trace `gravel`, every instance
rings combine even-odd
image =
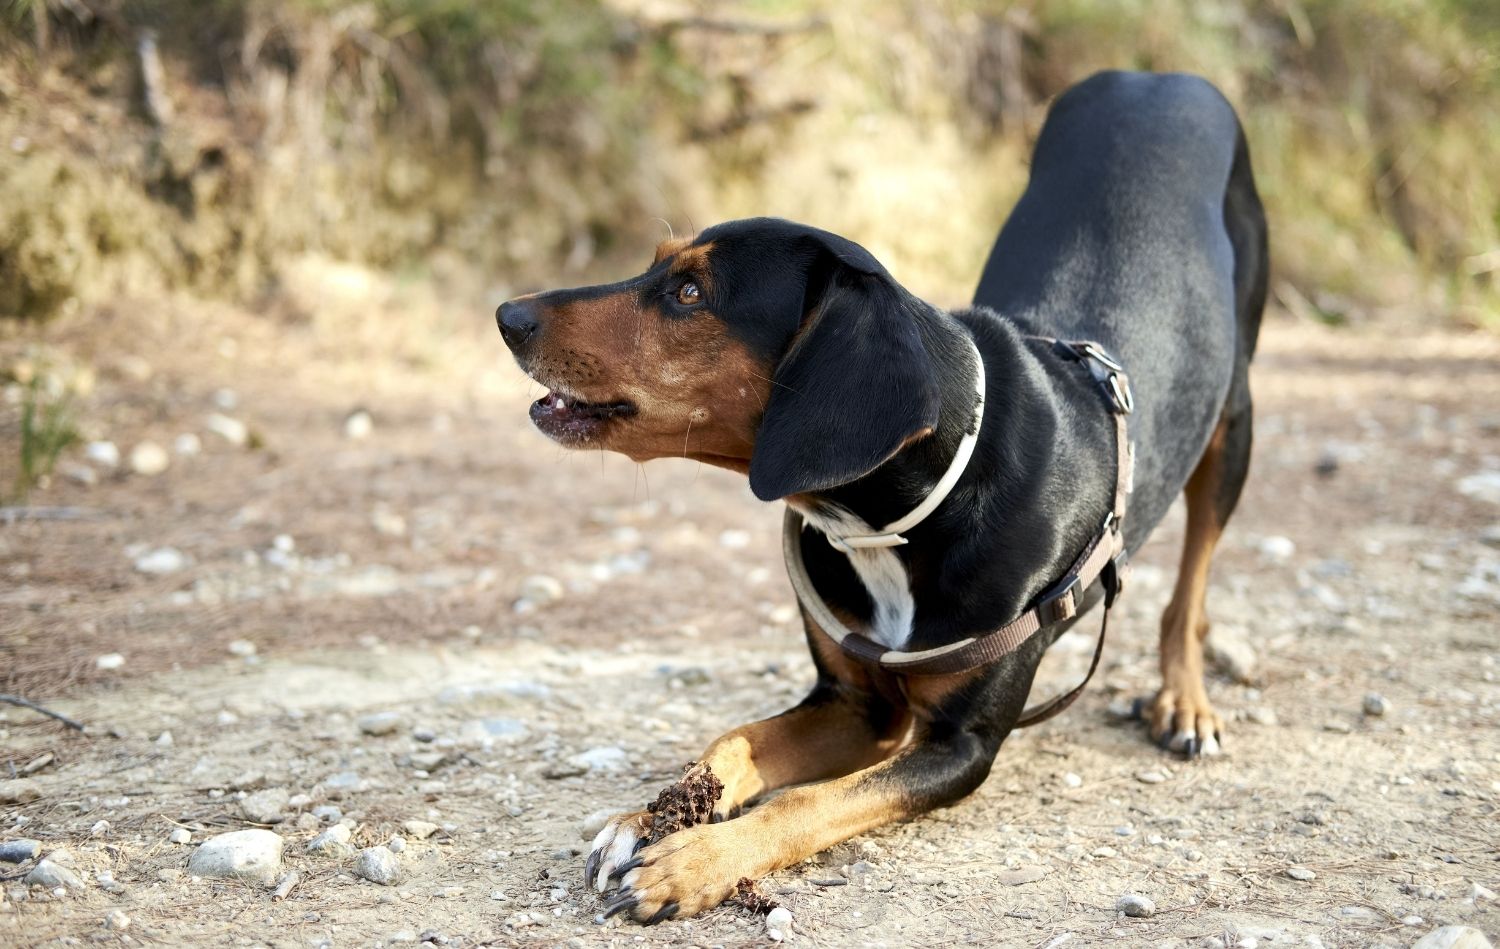
[[[284,843],[280,836],[268,830],[254,829],[219,834],[206,840],[194,853],[189,862],[188,873],[201,877],[229,877],[271,882],[280,868]]]
[[[307,851],[341,858],[353,855],[354,849],[350,843],[351,837],[351,831],[348,827],[341,824],[336,824],[317,836],[306,845]]]
[[[373,736],[384,736],[392,734],[403,726],[403,718],[400,714],[395,712],[386,711],[374,713],[360,717],[357,721],[357,726],[362,734]]]
[[[1129,917],[1138,918],[1149,918],[1155,915],[1156,907],[1152,900],[1142,895],[1134,894],[1127,894],[1120,897],[1115,908]]]
[[[1285,870],[1285,875],[1294,880],[1305,882],[1310,882],[1316,879],[1316,874],[1312,871],[1303,867],[1292,867]]]
[[[1386,698],[1378,693],[1371,692],[1365,695],[1362,707],[1364,715],[1372,717],[1384,717],[1389,711],[1392,705]]]
[[[40,852],[40,844],[37,840],[26,838],[21,838],[0,842],[0,862],[11,863],[21,863],[33,859]]]
[[[168,841],[174,844],[188,844],[191,840],[191,832],[184,828],[176,828],[169,834]]]
[[[289,805],[290,795],[285,788],[271,788],[250,794],[241,801],[241,809],[246,819],[254,823],[267,824],[282,823],[286,818],[285,811]]]
[[[381,885],[393,885],[401,879],[401,867],[398,857],[384,845],[362,849],[356,856],[354,868],[357,876]]]
[[[82,890],[86,888],[85,882],[69,868],[51,859],[43,859],[26,875],[25,882],[29,885],[40,885],[50,889],[64,887],[74,890]]]

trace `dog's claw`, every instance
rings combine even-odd
[[[603,918],[607,919],[621,912],[633,908],[639,901],[633,891],[627,890],[613,899],[603,910]]]
[[[1130,720],[1141,721],[1146,720],[1146,712],[1148,705],[1148,700],[1144,697],[1137,697],[1132,702],[1129,716]]]
[[[585,870],[584,884],[585,888],[591,888],[594,884],[595,879],[599,867],[601,856],[600,851],[594,850],[587,859]]]
[[[645,921],[645,925],[653,925],[665,919],[671,918],[677,913],[679,906],[678,902],[672,901],[665,904],[655,913],[650,918]]]
[[[644,861],[640,856],[635,858],[617,867],[610,872],[609,878],[612,880],[622,878],[630,871],[642,865]]]

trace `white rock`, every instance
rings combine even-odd
[[[168,840],[174,844],[188,844],[191,840],[191,832],[185,828],[175,828],[169,835]]]
[[[234,390],[227,388],[220,388],[214,392],[212,398],[215,406],[224,411],[231,411],[238,407],[239,403],[238,394]]]
[[[523,580],[520,586],[519,593],[522,599],[538,605],[542,605],[558,601],[563,598],[565,591],[560,581],[553,577],[541,574],[530,576]]]
[[[405,838],[399,835],[393,835],[387,842],[385,846],[394,853],[403,853],[407,846]]]
[[[354,848],[350,845],[351,833],[350,828],[342,824],[335,824],[309,842],[306,847],[308,852],[317,853],[339,857],[345,857],[353,854]]]
[[[108,653],[96,657],[96,669],[104,671],[111,671],[121,668],[125,663],[125,657],[119,653]]]
[[[85,465],[74,463],[64,463],[59,465],[57,470],[62,477],[79,485],[91,487],[98,483],[98,475],[94,469]]]
[[[1492,949],[1492,945],[1483,933],[1477,929],[1467,926],[1451,925],[1442,927],[1424,936],[1412,945],[1412,949]]]
[[[280,868],[284,843],[280,836],[268,830],[252,829],[216,835],[202,843],[191,857],[188,868],[190,874],[201,877],[232,877],[271,882]]]
[[[184,568],[187,564],[187,558],[182,552],[172,547],[162,547],[151,551],[135,560],[134,567],[138,572],[153,575],[163,575],[176,572]]]
[[[1365,695],[1362,707],[1364,714],[1371,717],[1381,717],[1387,714],[1391,706],[1389,701],[1380,694],[1371,692]]]
[[[1142,918],[1152,917],[1156,911],[1155,903],[1147,897],[1137,894],[1126,894],[1117,901],[1116,909],[1129,917]]]
[[[85,449],[85,457],[91,462],[102,467],[113,469],[118,467],[121,462],[121,455],[119,449],[112,441],[95,441],[88,444]]]
[[[1167,781],[1167,776],[1159,770],[1146,770],[1137,773],[1136,778],[1139,782],[1147,784],[1159,784]]]
[[[170,464],[170,456],[160,445],[151,441],[144,441],[134,446],[129,457],[130,468],[134,473],[145,476],[154,476],[166,471]]]
[[[1461,479],[1457,484],[1458,491],[1468,497],[1494,504],[1500,504],[1500,471],[1484,471]]]
[[[33,779],[25,778],[19,778],[6,781],[0,781],[0,804],[20,804],[29,803],[40,799],[41,795],[40,787]]]
[[[283,822],[287,818],[284,812],[289,805],[290,795],[285,788],[270,788],[250,794],[241,801],[241,809],[246,819],[254,823],[271,824]]]
[[[1222,672],[1235,681],[1242,684],[1253,684],[1259,660],[1247,637],[1239,630],[1229,625],[1211,632],[1205,643],[1205,648],[1211,662]]]
[[[1469,899],[1476,902],[1480,900],[1496,901],[1496,893],[1479,883],[1473,881],[1469,893]]]
[[[155,740],[156,745],[163,748],[172,747],[174,743],[174,739],[171,731],[167,730],[160,733]]]
[[[40,885],[50,889],[61,887],[76,890],[86,889],[86,884],[76,873],[52,859],[42,859],[26,876],[24,882],[30,885]]]
[[[184,433],[177,436],[173,444],[174,451],[181,456],[187,457],[199,455],[202,449],[202,441],[196,433]]]
[[[1312,871],[1303,867],[1298,867],[1294,866],[1289,868],[1285,871],[1285,875],[1292,879],[1304,882],[1308,882],[1312,881],[1316,878],[1316,874]]]
[[[780,930],[784,932],[790,930],[793,920],[793,913],[784,907],[779,906],[772,909],[765,917],[765,923],[768,929]]]
[[[410,836],[419,840],[426,840],[440,829],[437,824],[419,820],[406,820],[402,825],[403,830]]]
[[[384,845],[362,849],[356,856],[354,868],[357,875],[372,882],[382,885],[391,885],[399,881],[401,874],[400,862],[394,853]]]
[[[373,419],[369,412],[363,409],[356,409],[347,415],[343,424],[343,434],[345,438],[352,440],[362,440],[368,438],[373,432]]]
[[[721,532],[718,539],[719,544],[726,549],[739,550],[748,548],[752,539],[750,533],[744,530],[730,529]]]
[[[247,658],[257,654],[258,648],[254,642],[242,639],[237,639],[230,642],[227,646],[228,651],[233,655],[243,658]]]
[[[234,445],[242,447],[249,442],[249,431],[247,426],[240,420],[218,413],[208,415],[205,425],[209,430]]]
[[[1274,535],[1262,538],[1258,546],[1259,553],[1267,560],[1274,562],[1284,562],[1290,560],[1296,551],[1296,545],[1290,538]]]
[[[122,932],[128,929],[131,924],[131,919],[124,911],[117,909],[113,909],[107,913],[104,919],[104,925],[107,929],[118,932]]]
[[[619,772],[625,770],[628,765],[628,754],[621,748],[609,746],[593,748],[572,756],[568,759],[570,763],[583,767],[591,771],[610,772]]]
[[[403,718],[399,713],[388,711],[369,714],[361,717],[355,722],[360,731],[364,734],[372,736],[381,736],[390,735],[402,727]]]
[[[1063,777],[1063,784],[1068,788],[1075,789],[1081,787],[1083,780],[1080,776],[1072,772],[1066,772]]]

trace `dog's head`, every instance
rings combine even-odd
[[[522,369],[550,390],[531,407],[531,419],[545,434],[570,447],[608,448],[639,461],[668,456],[688,457],[748,473],[753,492],[764,501],[833,487],[860,478],[937,424],[938,388],[914,318],[916,302],[864,248],[835,234],[777,219],[758,218],[722,223],[694,237],[663,242],[645,273],[620,283],[530,295],[503,304],[496,314],[501,333]]]

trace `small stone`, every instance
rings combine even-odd
[[[0,804],[23,804],[37,801],[41,796],[41,791],[35,780],[23,778],[0,782]]]
[[[95,470],[88,466],[71,462],[67,462],[59,465],[57,469],[60,475],[68,480],[81,486],[90,487],[97,485],[99,478]]]
[[[112,441],[95,441],[88,444],[85,449],[85,456],[87,460],[101,467],[109,469],[117,468],[121,462],[121,455],[119,449]]]
[[[110,821],[101,819],[93,824],[90,831],[91,836],[98,837],[106,835],[111,829]]]
[[[187,565],[187,557],[180,551],[172,547],[163,547],[155,549],[136,559],[133,566],[136,571],[150,575],[164,575],[179,571]]]
[[[355,849],[350,845],[351,829],[341,824],[335,824],[309,842],[306,847],[307,851],[341,858],[351,856]]]
[[[0,862],[19,864],[35,858],[40,850],[40,844],[37,840],[26,838],[19,838],[11,840],[0,842]]]
[[[289,805],[290,797],[289,792],[283,788],[272,788],[250,794],[241,801],[241,809],[246,819],[254,823],[267,824],[275,824],[286,820],[285,811]]]
[[[252,829],[215,835],[200,845],[190,859],[188,870],[192,875],[202,877],[231,877],[271,882],[280,868],[284,843],[280,836],[268,830]]]
[[[1205,649],[1209,659],[1217,669],[1237,683],[1251,684],[1255,681],[1258,658],[1247,637],[1239,630],[1231,626],[1224,626],[1214,630],[1205,643]]]
[[[60,887],[76,890],[86,889],[86,884],[75,872],[52,859],[48,858],[40,861],[25,877],[24,882],[30,885],[40,885],[50,890]]]
[[[1473,881],[1469,893],[1469,900],[1476,902],[1480,900],[1496,901],[1496,893],[1479,883]]]
[[[343,424],[343,434],[345,438],[352,440],[363,440],[369,437],[373,431],[373,418],[367,410],[360,408],[349,413],[345,418]]]
[[[243,639],[236,639],[227,644],[227,650],[233,655],[243,658],[247,658],[257,655],[258,648],[254,642]]]
[[[790,929],[793,921],[793,914],[786,907],[776,906],[765,916],[765,923],[768,929],[778,929],[784,932]]]
[[[1387,714],[1391,706],[1389,701],[1383,696],[1378,693],[1371,692],[1365,695],[1362,707],[1364,715],[1372,717],[1381,717]]]
[[[128,929],[131,924],[131,918],[123,911],[118,909],[114,909],[107,913],[104,919],[104,925],[107,929],[118,932],[122,932]]]
[[[44,752],[25,764],[20,770],[22,775],[29,775],[39,771],[54,763],[56,759],[52,752]]]
[[[752,538],[748,531],[737,529],[729,529],[721,532],[718,539],[719,544],[726,549],[735,550],[740,550],[748,548],[751,542]]]
[[[406,849],[407,845],[405,838],[399,835],[392,835],[386,845],[388,849],[395,853],[401,853]]]
[[[311,815],[323,823],[337,823],[342,817],[341,809],[336,806],[327,804],[314,807],[311,811]]]
[[[625,770],[628,765],[628,754],[621,748],[610,746],[593,748],[572,756],[568,759],[568,763],[589,771],[608,772],[613,773]]]
[[[1245,714],[1248,720],[1256,724],[1266,726],[1275,726],[1279,724],[1279,718],[1274,708],[1263,706],[1248,709]]]
[[[1149,918],[1155,915],[1156,909],[1154,902],[1147,897],[1136,894],[1127,894],[1118,899],[1116,909],[1129,917],[1138,918]]]
[[[403,719],[401,715],[395,712],[385,711],[362,716],[357,721],[357,726],[362,733],[372,736],[381,736],[390,735],[402,727]]]
[[[323,781],[323,787],[328,796],[334,798],[339,798],[348,793],[357,793],[366,790],[369,786],[368,782],[357,773],[350,771],[335,773]]]
[[[174,743],[174,739],[172,733],[168,730],[160,733],[154,742],[158,747],[167,748],[172,747]]]
[[[1041,866],[1031,865],[998,872],[995,878],[997,883],[1007,886],[1019,886],[1038,881],[1048,874],[1048,869]]]
[[[1077,773],[1068,772],[1063,775],[1063,782],[1064,786],[1071,789],[1075,789],[1081,787],[1083,780]]]
[[[1294,880],[1305,882],[1310,882],[1316,879],[1316,874],[1312,871],[1303,867],[1294,866],[1289,868],[1285,871],[1285,875]]]
[[[356,857],[354,868],[357,875],[372,882],[382,885],[392,885],[399,881],[401,874],[400,864],[396,855],[384,845],[361,849]]]
[[[249,430],[245,423],[235,418],[218,413],[213,413],[208,416],[205,423],[208,430],[221,437],[233,445],[243,447],[249,443]]]
[[[185,828],[174,828],[169,835],[168,840],[174,844],[188,844],[191,840],[191,832]]]
[[[125,663],[125,657],[119,653],[107,653],[97,657],[95,663],[97,669],[103,671],[112,671],[121,668]]]
[[[520,585],[519,594],[522,599],[536,605],[543,605],[555,602],[562,599],[565,594],[563,586],[556,578],[546,575],[531,575],[524,579]]]
[[[408,820],[402,823],[402,827],[406,834],[418,840],[426,840],[440,829],[439,825],[425,821],[417,820]]]
[[[1146,770],[1137,773],[1135,777],[1140,782],[1146,784],[1159,784],[1167,781],[1167,776],[1160,771],[1156,770]]]
[[[136,445],[132,450],[129,457],[130,468],[134,473],[144,476],[154,476],[166,471],[170,464],[170,456],[160,445],[151,441],[145,441]]]
[[[176,454],[186,457],[196,456],[202,452],[202,441],[196,433],[184,433],[176,437],[173,444],[173,448]]]
[[[1491,943],[1480,930],[1467,926],[1452,925],[1442,927],[1424,936],[1412,945],[1412,949],[1492,949]]]
[[[1296,551],[1296,544],[1290,539],[1283,536],[1269,536],[1261,539],[1258,548],[1259,552],[1266,560],[1274,562],[1284,562],[1290,560]]]
[[[1323,728],[1326,731],[1341,734],[1348,734],[1352,732],[1352,727],[1348,722],[1340,721],[1331,721],[1324,723]]]

